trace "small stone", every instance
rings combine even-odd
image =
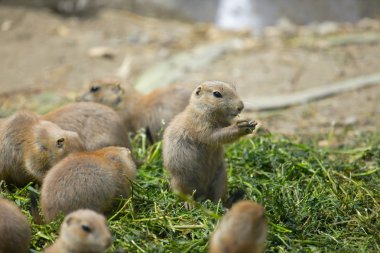
[[[329,142],[326,140],[321,140],[318,142],[318,146],[322,148],[328,147],[329,146]]]
[[[380,27],[380,22],[377,20],[369,18],[362,18],[357,24],[358,28],[365,29],[379,29]]]
[[[337,33],[339,30],[339,24],[338,24],[334,22],[323,22],[317,26],[317,32],[318,34],[324,36],[322,35],[327,35]]]
[[[347,126],[353,125],[357,123],[357,118],[354,116],[349,116],[347,117],[343,120],[343,124]]]
[[[5,20],[1,25],[1,31],[9,31],[11,28],[13,23],[12,20]]]
[[[100,47],[94,47],[89,49],[88,54],[91,57],[98,58],[102,57],[105,58],[110,58],[110,59],[114,58],[117,53],[115,49],[108,47],[102,46],[98,46]]]
[[[61,37],[67,37],[70,33],[70,29],[66,26],[62,25],[58,27],[56,31],[57,31],[57,34]]]
[[[269,26],[264,28],[264,33],[266,37],[280,37],[282,35],[282,31],[277,27],[271,26]]]
[[[276,26],[282,31],[284,35],[289,36],[293,36],[297,35],[298,31],[298,27],[290,20],[286,18],[282,18],[277,21],[277,25]]]

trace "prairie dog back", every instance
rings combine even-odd
[[[49,171],[44,180],[41,192],[41,206],[46,221],[50,221],[54,219],[58,213],[63,212],[65,215],[77,209],[83,208],[87,208],[101,213],[105,213],[111,209],[114,202],[114,198],[130,196],[131,182],[136,176],[136,166],[133,160],[129,149],[122,147],[107,147],[96,151],[83,152],[71,154],[56,165]]]
[[[30,226],[26,218],[15,204],[8,200],[4,199],[0,197],[0,253],[29,253],[29,246],[31,238],[31,231]]]
[[[88,102],[82,102],[76,103],[69,104],[50,112],[43,116],[43,119],[53,122],[63,129],[77,132],[85,145],[86,150],[96,150],[104,147],[113,146],[118,146],[131,148],[127,133],[127,130],[124,126],[121,118],[114,110],[109,107],[100,104]]]

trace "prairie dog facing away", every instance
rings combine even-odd
[[[224,151],[223,144],[232,142],[245,135],[252,133],[257,123],[250,120],[233,120],[243,109],[244,105],[236,92],[236,88],[231,84],[219,81],[205,81],[196,88],[192,94],[189,104],[184,111],[177,115],[170,123],[164,132],[163,143],[163,159],[165,168],[170,172],[171,180],[171,187],[175,190],[190,195],[195,191],[194,198],[208,198],[215,202],[224,198],[227,188],[227,181],[226,170],[224,160]]]
[[[137,132],[140,128],[149,129],[151,136],[153,142],[162,139],[162,132],[169,122],[188,105],[192,90],[191,88],[185,86],[173,85],[161,88],[157,88],[146,95],[141,94],[130,85],[122,87],[120,79],[115,78],[111,79],[97,80],[91,82],[89,87],[78,99],[82,101],[90,101],[108,105],[117,111],[121,116],[128,130],[132,132]]]
[[[88,209],[80,209],[73,212],[66,216],[61,226],[59,237],[53,245],[44,250],[45,253],[101,253],[111,246],[112,240],[110,232],[107,226],[105,217],[102,215]]]
[[[209,253],[218,253],[222,252],[227,253],[260,253],[264,251],[265,242],[267,234],[267,224],[264,215],[264,207],[252,201],[244,200],[245,201],[240,201],[234,204],[230,210],[225,214],[219,223],[210,240],[210,244]]]
[[[32,181],[36,181],[40,183],[48,170],[57,162],[70,153],[83,150],[84,148],[81,140],[76,132],[64,130],[55,124],[51,122],[41,119],[39,115],[28,111],[20,111],[2,120],[0,126],[0,178],[11,184],[19,186],[23,186]]]
[[[111,108],[100,104],[87,102],[82,102],[80,103],[74,103],[66,105],[42,116],[46,120],[53,122],[58,125],[63,129],[77,132],[85,145],[86,150],[95,150],[109,146],[118,146],[131,148],[127,133],[127,132],[119,115]]]
[[[54,166],[47,174],[42,185],[41,194],[41,207],[46,222],[53,220],[61,211],[65,215],[75,210],[82,208],[87,208],[101,213],[105,213],[111,209],[114,202],[114,198],[123,197],[129,197],[131,189],[131,181],[136,177],[136,166],[133,160],[129,149],[122,147],[107,147],[96,151],[80,152],[71,154]]]
[[[4,199],[0,197],[0,253],[29,253],[29,246],[31,238],[31,231],[30,226],[26,218],[15,204],[8,200]]]

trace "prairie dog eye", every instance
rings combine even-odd
[[[61,138],[57,140],[57,147],[59,148],[63,148],[64,147],[64,143],[65,139],[63,138]]]
[[[93,86],[89,89],[91,90],[89,91],[94,93],[100,90],[100,86],[94,85],[96,86]]]
[[[218,98],[222,98],[222,94],[220,92],[216,91],[214,91],[213,94],[213,96]]]
[[[91,228],[87,225],[86,224],[82,224],[81,228],[82,226],[82,230],[83,230],[88,233],[92,232],[91,231]]]

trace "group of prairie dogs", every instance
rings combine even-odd
[[[68,105],[42,116],[27,111],[19,112],[0,121],[0,180],[4,180],[8,183],[22,186],[31,181],[42,184],[40,200],[44,221],[49,222],[62,212],[66,217],[62,225],[60,239],[45,252],[71,252],[68,247],[80,247],[81,242],[86,243],[86,251],[76,250],[76,252],[103,252],[109,245],[108,241],[98,245],[92,245],[95,234],[101,238],[110,238],[103,219],[84,211],[74,215],[78,209],[88,209],[104,214],[112,210],[114,197],[130,197],[131,182],[136,176],[136,163],[130,152],[131,147],[127,133],[145,129],[151,143],[163,139],[163,159],[165,168],[169,171],[171,188],[175,191],[192,196],[196,199],[210,199],[215,202],[226,200],[227,186],[227,177],[223,145],[237,140],[241,137],[252,133],[257,125],[256,121],[237,118],[245,106],[237,94],[235,85],[219,81],[205,81],[192,90],[184,87],[172,86],[157,89],[147,95],[142,95],[130,87],[122,88],[118,80],[94,81],[89,90],[79,97],[80,102]],[[266,235],[266,225],[263,206],[251,201],[241,201],[236,203],[220,222],[210,241],[210,252],[263,252]],[[82,239],[77,242],[67,234],[78,233]],[[93,222],[96,229],[86,228]],[[185,207],[192,208],[191,204],[185,202]],[[0,212],[0,231],[2,226],[1,222],[2,212]],[[99,250],[88,251],[92,246]]]

